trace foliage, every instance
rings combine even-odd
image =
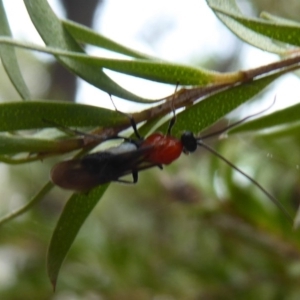
[[[83,298],[89,289],[94,293],[105,294],[119,299],[128,295],[132,299],[147,299],[149,289],[152,295],[175,295],[180,299],[200,297],[242,298],[249,299],[265,294],[265,299],[271,299],[288,294],[291,298],[298,293],[297,280],[299,276],[300,240],[298,232],[293,230],[283,214],[251,186],[242,184],[235,177],[232,170],[218,165],[219,175],[215,175],[217,158],[205,156],[187,169],[188,159],[176,165],[178,178],[172,179],[167,175],[158,175],[160,180],[152,178],[140,183],[141,191],[126,187],[126,194],[130,190],[129,204],[116,202],[118,207],[108,207],[104,203],[97,213],[101,216],[101,220],[88,221],[81,241],[66,262],[62,278],[63,287],[71,287]],[[7,74],[23,101],[0,103],[0,125],[1,135],[0,160],[9,164],[19,164],[80,150],[76,155],[82,155],[96,146],[95,140],[87,142],[85,137],[72,137],[65,127],[87,128],[98,134],[99,142],[104,140],[109,132],[113,136],[130,126],[129,120],[118,112],[79,104],[31,99],[30,92],[22,76],[15,52],[15,47],[52,54],[63,66],[91,84],[108,93],[134,102],[149,103],[150,99],[143,99],[124,89],[106,75],[103,69],[108,69],[142,78],[186,87],[165,99],[157,100],[157,106],[132,115],[137,123],[147,121],[142,130],[146,131],[156,120],[172,111],[172,106],[185,109],[178,114],[173,133],[178,137],[183,130],[191,130],[197,133],[207,128],[245,102],[255,97],[279,77],[299,68],[300,24],[265,13],[262,18],[249,18],[241,13],[234,0],[227,1],[207,0],[208,4],[223,23],[245,42],[266,51],[278,54],[282,57],[278,62],[253,69],[228,73],[220,73],[202,68],[172,63],[134,51],[74,22],[60,20],[53,12],[46,1],[23,0],[33,23],[46,45],[42,47],[12,39],[5,12],[0,1],[0,55]],[[107,186],[101,186],[86,194],[73,194],[64,207],[51,238],[47,260],[48,275],[54,287],[62,264],[80,228],[103,195],[108,198],[117,198],[113,190],[104,195]],[[244,124],[232,131],[257,137],[258,143],[273,152],[278,151],[285,160],[287,153],[285,149],[280,148],[278,137],[297,143],[300,107],[296,105]],[[278,164],[276,171],[260,166],[251,169],[256,180],[267,186],[291,213],[298,209],[293,197],[299,193],[292,183],[298,180],[296,176],[283,176],[282,181],[287,181],[283,191],[274,174],[286,174],[284,166]],[[218,150],[238,164],[239,160],[248,167],[257,157],[246,149],[234,148],[223,143]],[[130,59],[112,59],[90,56],[81,47],[82,42],[128,56]],[[3,217],[1,223],[7,223],[43,199],[52,187],[51,182],[46,182],[43,188],[20,210]],[[39,135],[18,134],[14,131],[40,129]],[[102,269],[84,272],[86,260]],[[89,241],[88,231],[95,231],[99,230],[97,241]],[[48,128],[58,127],[62,128],[54,136],[49,134]],[[219,182],[222,194],[212,186],[213,179]],[[150,181],[162,181],[162,187],[147,188],[155,184]],[[84,257],[80,257],[81,249],[89,245]],[[167,207],[167,199],[180,200]],[[271,133],[260,134],[263,129],[272,129]],[[35,278],[34,282],[43,284],[44,279]],[[298,215],[294,223],[297,228],[300,219]],[[165,132],[167,123],[158,128]],[[247,158],[242,161],[239,153],[243,153]],[[199,184],[199,173],[204,181]],[[8,227],[7,238],[12,228]],[[141,192],[144,187],[148,194]],[[145,199],[142,206],[140,199]],[[24,268],[24,273],[31,271]],[[47,236],[51,235],[49,227]],[[222,201],[215,200],[219,196]]]

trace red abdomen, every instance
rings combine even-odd
[[[159,164],[170,164],[180,156],[183,150],[183,146],[180,140],[176,138],[164,135],[160,133],[154,133],[145,139],[141,147],[148,146],[154,147],[149,152],[146,157],[147,161]]]

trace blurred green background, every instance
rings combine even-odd
[[[186,299],[300,299],[300,233],[292,228],[280,211],[254,186],[203,149],[199,149],[194,155],[186,156],[163,170],[153,169],[141,173],[139,183],[134,185],[111,184],[104,197],[83,226],[62,268],[58,282],[57,291],[53,294],[45,269],[45,257],[50,238],[62,208],[68,196],[67,192],[55,189],[41,203],[26,214],[0,228],[0,299],[153,299],[157,300]],[[253,177],[290,210],[296,212],[299,204],[299,140],[296,135],[279,138],[235,136],[210,143],[216,150]],[[1,211],[7,212],[25,203],[42,185],[49,177],[48,173],[56,159],[51,159],[22,166],[11,166],[1,165]],[[76,88],[76,78],[62,73],[59,66],[49,64],[45,70],[41,68],[36,58],[27,53],[24,73],[36,66],[35,74],[39,72],[49,78],[48,89],[40,94],[46,98],[74,99]],[[264,10],[286,17],[291,17],[299,21],[300,5],[297,1],[268,1],[258,0],[249,2],[254,12]],[[243,59],[238,46],[229,58],[216,57],[198,63],[222,71],[227,71],[233,68],[238,69],[239,61]],[[83,7],[65,0],[67,16],[90,26],[97,1],[86,1],[86,20],[79,20]],[[6,88],[7,79],[1,70],[1,98],[14,98],[12,91]],[[60,80],[57,75],[63,76],[64,81]],[[222,122],[217,126],[226,126]]]

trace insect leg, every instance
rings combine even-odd
[[[117,108],[111,96],[112,95],[109,95],[112,103],[116,111],[125,116],[129,119],[132,127],[137,138],[141,140],[142,138],[138,131],[136,123],[133,117],[132,116],[117,109]]]
[[[173,95],[171,102],[171,106],[173,115],[171,119],[170,120],[169,127],[168,125],[167,135],[169,136],[171,135],[171,131],[176,122],[176,113],[174,105],[174,98],[178,88],[179,83],[177,82],[174,94]]]

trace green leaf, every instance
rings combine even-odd
[[[300,145],[300,123],[298,122],[293,125],[281,126],[278,128],[272,129],[271,131],[256,133],[256,139],[261,139],[265,142],[269,142],[273,141],[280,142],[280,140],[292,138],[294,142],[295,141],[297,141]]]
[[[132,60],[111,59],[85,56],[76,56],[77,60],[82,62],[88,64],[105,68],[125,74],[163,83],[168,83],[176,85],[179,81],[181,85],[206,85],[214,83],[229,83],[240,79],[240,73],[219,73],[201,68],[197,68],[185,65],[171,63],[160,61]]]
[[[243,16],[237,5],[235,0],[229,0],[225,1],[221,0],[206,0],[208,4],[216,14],[219,19],[235,34],[241,39],[246,42],[260,49],[270,52],[280,54],[285,54],[287,50],[286,47],[283,47],[274,43],[270,38],[266,37],[267,30],[263,30],[263,33],[261,35],[259,31],[256,32],[251,28],[247,26],[250,19]],[[271,35],[275,27],[273,23],[268,29]],[[243,22],[239,22],[236,20],[245,20],[245,25]]]
[[[69,32],[73,37],[75,39],[80,42],[85,43],[103,48],[118,53],[132,57],[146,59],[154,59],[154,58],[124,46],[96,32],[88,27],[82,25],[68,20],[63,20],[63,25]]]
[[[274,23],[285,25],[296,26],[300,27],[300,23],[292,20],[277,16],[266,12],[262,12],[260,15],[261,18],[271,21]]]
[[[272,39],[293,45],[300,46],[300,24],[278,24],[268,21],[258,19],[248,18],[243,16],[239,16],[235,14],[229,13],[225,11],[220,9],[214,8],[217,12],[227,16],[243,25],[248,28],[258,33],[266,36]],[[248,44],[252,40],[247,39]]]
[[[260,92],[266,87],[280,76],[280,74],[273,75],[270,75],[260,79],[225,90],[209,97],[190,107],[179,113],[172,133],[178,136],[181,135],[182,131],[187,130],[197,133],[208,127],[243,103],[249,100]],[[167,126],[166,124],[159,128],[159,130],[166,133]]]
[[[14,48],[10,46],[6,45],[0,45],[0,57],[3,65],[9,78],[19,94],[21,98],[26,99],[30,99],[30,94],[28,89],[25,83],[19,67],[17,57]],[[0,35],[7,36],[11,37],[11,33],[5,11],[3,5],[2,1],[0,0]]]
[[[73,194],[66,204],[57,224],[49,245],[47,261],[47,269],[48,275],[52,283],[54,289],[55,289],[58,275],[62,264],[82,225],[90,213],[103,195],[108,185],[103,185],[94,189],[87,194]]]
[[[61,152],[62,149],[69,151],[81,148],[82,146],[80,142],[76,142],[76,140],[72,141],[65,142],[38,138],[18,136],[0,135],[0,155],[7,155],[18,154],[26,152],[30,153]]]
[[[98,107],[68,102],[48,101],[31,101],[29,102],[13,102],[0,104],[0,131],[8,131],[40,128],[55,127],[51,122],[63,126],[93,127],[102,126],[113,126],[122,122],[128,122],[128,118],[116,111]]]
[[[49,181],[45,184],[35,196],[33,196],[31,200],[27,203],[21,207],[14,211],[0,218],[0,226],[1,226],[6,223],[17,217],[26,212],[44,198],[49,192],[53,187],[53,183]]]
[[[61,20],[55,15],[50,6],[46,0],[34,1],[36,0],[24,0],[27,10],[34,25],[39,32],[46,45],[64,50],[77,52],[79,53],[83,53],[82,49],[79,45],[64,27]],[[139,102],[150,101],[149,99],[144,99],[133,94],[119,86],[113,81],[97,66],[88,66],[70,58],[57,56],[57,59],[67,68],[91,84],[109,93],[120,97],[126,99]]]
[[[256,131],[265,129],[269,129],[272,127],[284,125],[292,125],[292,123],[299,122],[300,120],[300,104],[296,104],[296,105],[291,106],[273,113],[256,119],[243,124],[231,130],[230,133],[237,133],[251,131]]]
[[[66,51],[51,47],[43,47],[31,44],[20,42],[5,38],[0,38],[0,43],[3,43],[51,54],[56,55],[60,57],[73,58],[79,63],[82,63],[83,65],[109,69],[111,70],[130,75],[164,83],[168,83],[176,85],[179,81],[181,85],[204,85],[213,84],[232,83],[243,79],[243,75],[241,72],[221,73],[200,68],[196,68],[191,66],[171,63],[163,61],[153,61],[137,59],[134,60],[114,59],[91,56],[82,53]],[[148,100],[138,102],[148,102]],[[154,99],[149,101],[153,103]]]

